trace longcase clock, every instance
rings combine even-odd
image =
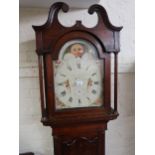
[[[66,27],[60,24],[58,20],[58,14],[61,9],[66,12],[70,9],[65,3],[59,2],[51,6],[47,22],[41,26],[33,26],[36,36],[36,52],[38,56],[41,102],[42,117],[41,122],[46,126],[50,126],[52,129],[52,133],[54,140],[54,151],[55,155],[105,155],[105,131],[107,128],[108,121],[118,118],[117,105],[117,56],[120,50],[119,47],[119,33],[122,27],[116,27],[111,24],[109,20],[105,9],[99,5],[92,5],[88,10],[89,14],[97,13],[98,17],[98,24],[92,28],[88,28],[82,25],[81,21],[76,21],[75,25],[71,27]],[[111,105],[111,55],[114,54],[114,106]]]

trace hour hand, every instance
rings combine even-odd
[[[70,90],[71,93],[71,89],[70,85],[69,80],[66,80],[64,83],[66,88]]]
[[[89,77],[87,85],[87,90],[90,89],[88,88],[92,86],[92,81]]]

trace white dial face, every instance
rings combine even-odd
[[[68,42],[70,43],[68,47],[64,52],[64,54],[60,53],[61,54],[59,60],[54,62],[55,80],[55,91],[56,105],[56,109],[58,109],[84,107],[101,106],[103,103],[103,71],[102,73],[103,67],[103,63],[97,58],[96,53],[96,49],[89,44],[91,43],[84,42],[77,40],[76,40]]]

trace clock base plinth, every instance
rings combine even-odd
[[[55,155],[105,155],[105,131],[107,127],[107,125],[106,123],[103,123],[99,124],[93,124],[77,125],[65,127],[55,127],[53,128],[54,146],[54,151]]]

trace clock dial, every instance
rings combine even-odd
[[[102,106],[103,102],[103,73],[102,71],[103,67],[103,63],[99,60],[97,56],[96,57],[97,52],[96,50],[91,44],[84,41],[76,40],[76,42],[74,41],[69,44],[67,49],[65,49],[63,55],[60,51],[61,58],[60,56],[59,60],[54,62],[54,66],[55,76],[54,78],[55,82],[55,89],[56,105],[56,109],[70,108],[85,107]]]

